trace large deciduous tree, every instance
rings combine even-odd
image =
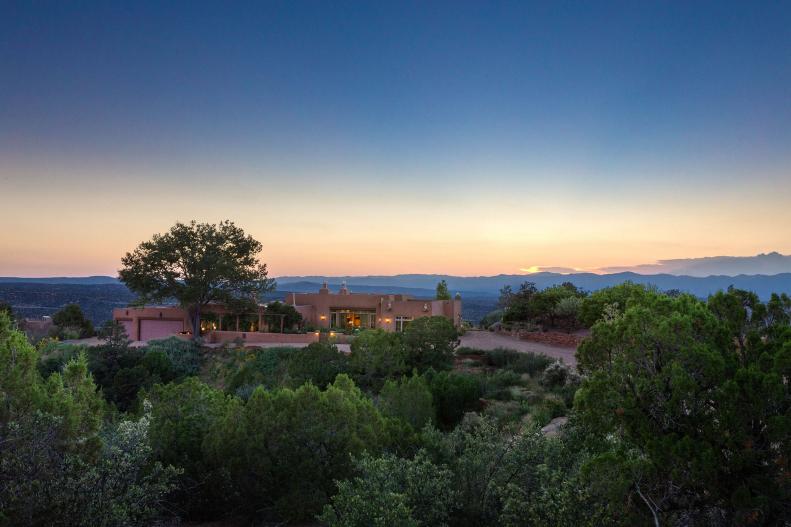
[[[191,222],[187,224],[177,223],[167,233],[154,235],[150,241],[143,242],[132,252],[123,257],[119,277],[131,290],[139,295],[141,303],[174,299],[190,313],[194,337],[200,336],[200,318],[203,308],[212,302],[235,303],[242,301],[253,303],[263,293],[273,288],[275,282],[268,278],[266,265],[260,262],[257,257],[263,246],[228,219],[217,224]]]

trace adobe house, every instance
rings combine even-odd
[[[338,293],[332,293],[325,282],[317,293],[288,293],[285,303],[293,306],[302,316],[305,324],[317,328],[342,331],[350,329],[382,328],[387,331],[402,331],[412,320],[424,316],[445,316],[457,326],[461,326],[461,298],[457,295],[455,300],[421,300],[398,294],[365,294],[351,293],[344,283]],[[279,319],[265,313],[265,305],[260,304],[254,312],[242,314],[233,313],[220,304],[212,304],[205,307],[201,318],[202,335],[211,343],[232,341],[239,338],[251,343],[280,342],[306,343],[318,341],[318,333],[298,334],[282,333]],[[134,341],[145,341],[179,335],[189,335],[192,326],[187,311],[176,306],[147,306],[139,307],[114,308],[113,319],[121,323],[130,339]]]
[[[113,309],[113,319],[121,323],[132,340],[147,340],[165,338],[179,334],[188,334],[193,330],[188,311],[178,306],[164,305],[162,306],[152,306],[117,308]],[[248,332],[256,332],[269,330],[282,331],[280,319],[265,313],[266,304],[259,304],[254,311],[240,314],[229,310],[221,304],[209,304],[202,309],[201,322],[201,334],[213,331]]]
[[[445,316],[458,328],[461,324],[461,297],[457,294],[455,300],[426,300],[416,299],[400,294],[351,293],[344,282],[337,293],[330,292],[326,281],[317,293],[288,293],[285,302],[295,307],[302,316],[306,323],[315,327],[339,330],[381,328],[387,331],[402,331],[414,319],[426,316]]]

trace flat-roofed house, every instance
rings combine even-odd
[[[452,300],[417,299],[401,294],[351,293],[344,284],[337,293],[332,293],[326,283],[315,293],[288,293],[284,302],[293,306],[303,316],[303,326],[340,331],[380,328],[389,331],[402,331],[416,318],[427,316],[443,316],[452,321],[456,327],[461,325],[461,300],[459,296]],[[204,308],[201,318],[201,334],[211,343],[227,342],[239,339],[252,343],[304,343],[318,340],[319,332],[303,334],[284,333],[281,318],[266,314],[266,304],[258,305],[251,313],[235,313],[220,304],[210,304]],[[179,335],[188,336],[191,330],[190,316],[185,309],[175,306],[146,306],[142,307],[114,308],[113,319],[123,325],[130,339],[134,341],[145,341]]]
[[[414,319],[426,316],[443,316],[452,321],[456,327],[461,326],[461,299],[458,295],[453,300],[440,300],[418,299],[401,294],[353,293],[343,284],[337,293],[332,293],[325,281],[317,293],[288,293],[285,301],[299,311],[306,323],[317,327],[337,330],[382,328],[387,331],[402,331]]]

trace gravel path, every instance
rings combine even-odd
[[[499,347],[524,352],[542,353],[552,357],[562,359],[567,365],[576,366],[575,352],[576,348],[555,346],[520,339],[488,331],[467,331],[461,338],[461,346],[486,350],[494,349]]]

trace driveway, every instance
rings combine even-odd
[[[576,348],[555,346],[525,340],[521,340],[514,337],[488,331],[467,331],[461,338],[461,346],[485,350],[491,350],[497,348],[505,348],[523,352],[541,353],[554,358],[562,359],[564,363],[572,366],[576,366],[575,352]]]

